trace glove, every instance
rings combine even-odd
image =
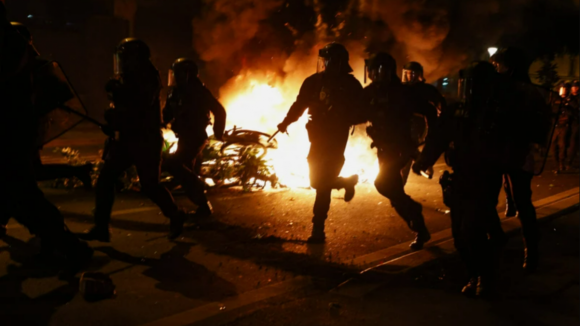
[[[218,131],[216,132],[215,128],[214,131],[214,135],[215,139],[219,141],[223,141],[224,140],[223,133],[223,132]]]
[[[417,175],[422,175],[421,173],[422,171],[426,171],[428,168],[429,167],[425,167],[424,164],[421,163],[423,162],[417,161],[412,165],[412,171]]]
[[[108,93],[113,93],[121,86],[121,82],[118,80],[113,78],[108,81],[105,86],[105,91]]]
[[[107,125],[103,125],[102,127],[101,125],[101,129],[104,134],[110,137],[114,137],[115,135],[115,131],[111,126]]]
[[[279,131],[283,133],[287,133],[288,124],[284,122],[283,122],[279,124],[278,125],[277,127]]]

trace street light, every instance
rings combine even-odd
[[[496,47],[490,47],[487,49],[490,56],[491,58],[498,50],[498,48]]]

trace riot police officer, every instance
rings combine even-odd
[[[376,189],[384,196],[389,198],[393,207],[401,217],[416,234],[416,239],[411,243],[411,248],[415,250],[421,249],[424,243],[430,240],[430,234],[426,227],[422,211],[422,206],[404,192],[404,181],[401,170],[415,157],[417,150],[417,142],[412,138],[411,125],[414,112],[419,112],[433,120],[436,116],[435,110],[425,102],[417,100],[410,88],[402,84],[396,74],[396,61],[387,53],[379,52],[366,61],[366,69],[372,83],[363,90],[363,102],[368,109],[367,116],[372,125],[366,129],[374,144],[377,149],[380,170],[375,182]]]
[[[411,88],[415,100],[425,103],[420,106],[425,109],[427,104],[431,109],[428,115],[424,115],[420,112],[413,112],[415,116],[412,119],[412,123],[411,127],[413,138],[417,143],[417,147],[423,143],[429,129],[429,126],[433,127],[435,124],[435,117],[439,116],[446,105],[446,100],[434,86],[425,82],[423,68],[420,63],[412,61],[404,65],[402,72],[402,80],[403,84]],[[407,181],[411,167],[412,160],[403,168],[404,185]],[[419,151],[418,148],[414,157],[418,157]],[[432,166],[428,172],[433,175]]]
[[[314,216],[312,220],[313,226],[310,242],[324,242],[325,238],[324,226],[330,206],[332,189],[345,189],[345,201],[349,202],[354,196],[358,176],[354,175],[347,178],[338,177],[345,161],[344,154],[348,139],[350,127],[361,122],[360,111],[362,86],[351,73],[352,69],[349,64],[349,53],[343,45],[336,43],[330,43],[319,51],[319,60],[317,73],[307,78],[301,86],[296,102],[292,105],[285,119],[278,126],[278,131],[285,132],[290,124],[298,120],[307,109],[310,116],[309,121],[306,126],[311,145],[308,157],[310,172],[310,184],[316,191],[316,197],[313,210]]]
[[[571,87],[571,83],[567,82],[562,82],[559,87],[559,94],[561,98],[567,98],[570,93]]]
[[[570,95],[566,98],[565,102],[565,106],[567,107],[570,114],[570,119],[569,123],[570,127],[569,136],[569,140],[567,154],[567,162],[564,167],[565,171],[566,170],[573,166],[574,161],[579,149],[578,147],[580,120],[580,97],[579,93],[580,83],[577,79],[571,83]]]
[[[76,177],[82,181],[86,188],[91,188],[91,179],[90,172],[93,166],[89,164],[82,166],[73,166],[65,164],[42,164],[40,154],[44,140],[43,131],[46,130],[44,121],[50,118],[50,114],[60,102],[73,96],[67,87],[64,88],[64,92],[59,94],[57,90],[60,85],[65,85],[67,81],[59,80],[54,80],[54,75],[51,74],[53,68],[53,63],[40,57],[32,41],[32,35],[26,26],[17,22],[10,22],[11,26],[29,43],[31,51],[31,63],[30,63],[34,84],[33,92],[35,115],[34,119],[39,129],[37,133],[37,142],[38,148],[33,158],[35,176],[37,181]],[[0,236],[5,232],[7,223],[10,217],[6,212],[0,213]]]
[[[571,124],[573,120],[574,112],[568,101],[568,91],[564,92],[560,91],[561,98],[555,107],[556,113],[556,126],[552,138],[551,148],[557,164],[557,169],[555,172],[560,172],[565,171],[567,167],[566,164],[567,160],[568,138],[570,134]]]
[[[506,216],[515,216],[516,210],[522,226],[522,233],[526,248],[524,262],[524,267],[529,273],[537,269],[538,259],[538,252],[539,230],[537,225],[536,212],[532,202],[532,192],[531,183],[533,176],[534,157],[531,146],[525,164],[518,168],[509,169],[504,176],[504,189],[506,193],[507,201]],[[537,96],[537,89],[531,83],[528,73],[529,64],[523,51],[512,47],[508,47],[497,52],[491,59],[498,73],[510,79],[522,91]],[[531,119],[538,121],[535,127],[537,135],[534,141],[539,144],[545,139],[549,129],[549,108],[541,101],[527,106],[530,102],[523,100],[521,102],[514,104],[522,108],[521,122]]]
[[[205,195],[204,188],[204,183],[197,174],[194,167],[196,160],[207,143],[208,137],[206,129],[210,122],[210,113],[214,116],[213,128],[216,139],[221,140],[225,129],[226,115],[225,109],[204,85],[198,77],[198,67],[192,59],[180,58],[174,62],[169,73],[169,80],[168,84],[171,88],[167,97],[166,105],[163,111],[164,123],[171,123],[171,127],[178,138],[177,151],[166,158],[163,164],[167,171],[173,175],[182,185],[189,199],[198,206],[195,217],[205,217],[212,214],[212,208]]]
[[[41,239],[43,246],[47,246],[65,255],[67,259],[67,272],[72,275],[90,261],[93,251],[70,232],[65,225],[63,217],[57,208],[46,199],[35,180],[33,159],[36,149],[38,107],[34,106],[33,93],[34,86],[32,74],[36,52],[29,43],[6,19],[4,5],[0,1],[0,105],[3,109],[4,119],[10,122],[0,129],[0,136],[4,141],[5,150],[13,155],[8,159],[0,160],[0,187],[2,194],[0,198],[0,206],[7,215],[13,217]]]
[[[115,68],[116,78],[110,80],[106,86],[113,107],[105,112],[105,119],[110,127],[105,131],[110,137],[104,155],[104,165],[99,175],[96,186],[95,225],[88,233],[83,234],[82,238],[89,240],[110,241],[109,225],[114,198],[116,179],[130,166],[135,165],[143,191],[148,197],[160,207],[164,215],[170,219],[170,229],[169,238],[174,239],[182,232],[185,215],[176,205],[169,191],[160,184],[160,169],[163,140],[161,129],[162,123],[161,118],[160,97],[161,83],[159,73],[150,60],[150,49],[143,41],[133,38],[126,38],[118,45],[115,54]]]
[[[538,125],[543,123],[536,115],[529,112],[537,112],[543,108],[544,102],[540,95],[522,87],[514,80],[496,72],[492,64],[485,62],[476,62],[460,72],[460,92],[462,101],[450,106],[438,120],[438,127],[429,136],[420,157],[412,168],[415,173],[424,171],[438,159],[442,152],[452,149],[448,157],[453,170],[450,183],[446,181],[445,201],[451,208],[452,232],[456,247],[467,268],[470,280],[462,291],[467,295],[484,295],[493,293],[494,287],[496,246],[501,245],[493,235],[499,221],[496,207],[504,173],[516,169],[521,169],[529,152],[529,144],[537,139],[536,130]]]

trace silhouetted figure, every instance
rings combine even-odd
[[[107,82],[106,89],[114,107],[105,112],[105,118],[109,127],[104,130],[110,137],[104,152],[104,165],[99,175],[96,186],[95,225],[90,231],[80,237],[89,240],[110,241],[109,224],[114,200],[116,179],[131,166],[135,164],[143,192],[159,206],[165,216],[171,219],[169,238],[174,239],[182,232],[185,215],[183,211],[179,210],[168,190],[160,184],[160,175],[161,155],[163,143],[160,101],[159,97],[161,88],[159,73],[150,60],[150,49],[142,40],[129,38],[122,41],[116,49],[115,57],[116,77]]]
[[[421,112],[414,112],[411,127],[413,139],[417,142],[417,147],[421,146],[420,142],[424,141],[425,129],[428,132],[430,126],[434,128],[435,122],[435,118],[440,115],[445,108],[446,104],[446,100],[434,86],[426,83],[423,74],[423,68],[421,64],[417,62],[409,62],[403,67],[402,74],[402,83],[410,87],[415,101],[420,101],[422,110],[426,110],[426,104],[429,108],[427,116]],[[412,164],[412,160],[403,168],[403,176],[404,184],[406,184]],[[419,153],[419,149],[417,148],[414,158],[418,157]],[[433,175],[433,168],[431,167],[428,172]]]
[[[538,249],[539,233],[535,208],[532,202],[532,190],[531,183],[534,171],[534,157],[530,143],[527,157],[524,165],[507,170],[504,176],[504,189],[506,193],[506,216],[515,216],[517,212],[522,225],[522,232],[526,246],[524,268],[530,272],[535,271],[538,264]],[[528,62],[523,51],[515,48],[507,48],[501,50],[493,56],[491,60],[494,64],[498,73],[505,77],[509,78],[511,82],[515,84],[519,92],[536,94],[537,90],[532,84],[528,74]],[[519,123],[535,119],[539,121],[536,126],[537,135],[533,142],[540,143],[546,138],[549,131],[550,117],[550,108],[542,103],[530,103],[527,97],[533,95],[528,95],[514,104],[522,115]]]
[[[17,221],[27,227],[31,233],[39,237],[44,248],[55,250],[67,257],[66,276],[71,276],[88,263],[92,257],[93,251],[68,230],[60,211],[44,197],[36,182],[34,166],[34,157],[37,152],[36,144],[38,137],[37,119],[56,107],[47,105],[40,107],[34,103],[34,89],[37,85],[32,77],[35,73],[37,53],[28,41],[6,20],[4,4],[0,3],[0,106],[3,110],[3,119],[8,122],[0,131],[0,136],[4,141],[4,149],[11,157],[0,160],[0,186],[1,190],[0,205],[5,215],[14,217]],[[47,70],[42,77],[49,86],[60,91],[50,94],[55,101],[65,101],[73,96],[67,84],[63,84]]]
[[[290,124],[298,120],[308,108],[310,119],[306,126],[311,145],[308,157],[310,172],[310,184],[316,191],[316,197],[314,205],[313,229],[309,241],[316,243],[325,242],[324,226],[330,206],[332,189],[345,189],[345,201],[350,201],[354,196],[355,186],[358,181],[358,176],[354,175],[347,178],[338,177],[345,162],[344,153],[348,141],[350,127],[362,122],[359,117],[361,105],[362,86],[351,73],[352,69],[349,64],[349,54],[345,47],[337,43],[330,43],[319,51],[319,59],[318,72],[306,79],[302,85],[296,101],[291,107],[284,121],[278,125],[278,131],[285,132]]]
[[[508,171],[522,168],[529,152],[529,145],[536,140],[538,125],[544,123],[537,115],[529,112],[539,112],[545,103],[539,93],[533,93],[510,78],[497,73],[492,64],[485,62],[476,62],[460,72],[460,94],[462,101],[449,106],[447,111],[442,113],[436,129],[429,136],[420,157],[412,168],[415,173],[419,173],[435,162],[442,153],[449,150],[448,159],[453,169],[453,176],[446,175],[442,181],[444,186],[445,202],[451,208],[452,232],[456,247],[467,268],[470,280],[462,292],[468,295],[486,296],[495,293],[495,280],[497,247],[505,244],[505,239],[499,239],[496,232],[502,232],[496,207],[502,184],[502,175]]]
[[[425,242],[429,241],[430,234],[426,227],[422,211],[422,206],[405,193],[404,188],[405,179],[403,169],[417,154],[417,142],[412,138],[411,125],[415,112],[420,112],[432,121],[436,118],[436,110],[427,103],[416,99],[410,87],[402,84],[396,74],[396,61],[387,53],[379,52],[366,61],[366,68],[372,83],[363,90],[363,100],[368,109],[368,119],[373,125],[367,128],[367,132],[373,140],[373,146],[377,148],[377,152],[380,170],[375,183],[377,190],[391,201],[392,206],[408,225],[416,234],[416,238],[411,245],[412,249],[417,250],[422,248]]]
[[[171,123],[171,127],[178,138],[177,148],[176,152],[167,156],[164,160],[163,165],[166,170],[175,177],[183,187],[189,199],[198,206],[194,217],[206,217],[212,215],[212,208],[205,194],[204,188],[205,184],[198,174],[195,168],[197,159],[206,145],[208,140],[206,129],[210,122],[210,114],[214,115],[214,135],[218,140],[222,140],[226,119],[226,110],[204,85],[198,77],[198,67],[192,59],[182,58],[174,62],[169,73],[169,83],[170,90],[167,97],[166,105],[163,111],[163,118],[165,123]]]

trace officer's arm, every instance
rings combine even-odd
[[[365,123],[369,120],[369,106],[367,100],[365,100],[365,96],[363,90],[363,88],[359,81],[353,78],[351,98],[351,102],[349,107],[353,112],[351,124],[354,125]]]
[[[453,134],[455,126],[453,125],[454,117],[453,118],[454,111],[449,113],[446,109],[442,114],[440,118],[436,120],[434,128],[430,128],[429,134],[427,136],[424,147],[416,164],[420,166],[422,171],[434,165],[441,155],[442,153],[446,151],[453,139]]]
[[[174,120],[175,117],[173,103],[173,95],[171,89],[168,93],[167,98],[165,102],[165,106],[162,111],[163,122],[165,126],[166,125]]]
[[[310,103],[311,96],[313,89],[314,85],[310,81],[310,79],[306,79],[300,89],[297,99],[293,104],[289,110],[282,124],[284,124],[286,127],[292,123],[297,121],[304,113],[308,107]]]
[[[417,97],[413,96],[413,94],[410,94],[410,100],[414,103],[415,113],[419,114],[425,117],[427,121],[428,128],[432,128],[436,125],[437,115],[437,108],[433,105],[438,105],[435,103],[432,104]]]
[[[207,99],[207,103],[209,103],[209,111],[213,114],[214,118],[214,122],[213,127],[214,135],[218,140],[222,140],[225,129],[227,114],[225,109],[219,101],[213,96],[209,90],[205,89]]]

